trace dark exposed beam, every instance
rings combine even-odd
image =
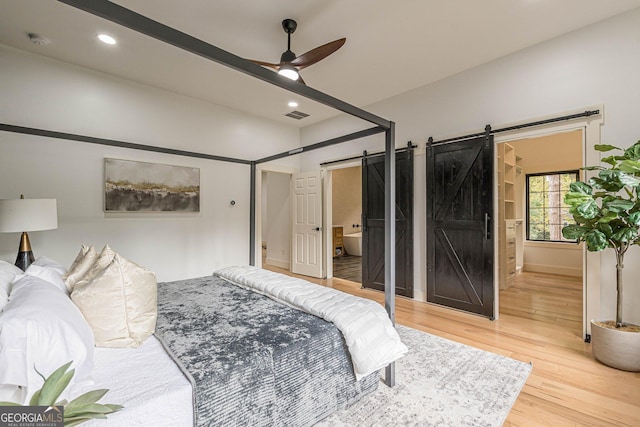
[[[148,145],[95,137],[54,131],[13,125],[0,123],[0,131],[4,131],[59,139],[76,141],[94,144],[118,147],[139,150],[169,154],[197,158],[235,163],[245,164],[249,165],[252,161],[202,153],[187,151]]]
[[[107,0],[57,0],[59,1],[151,37],[244,73],[338,110],[385,128],[389,128],[390,122],[383,118],[293,80],[289,79],[240,57],[194,37],[151,19]]]
[[[257,160],[256,163],[263,163],[283,158],[321,148],[369,136],[384,132],[386,129],[382,127],[375,127],[345,135],[320,142],[312,144],[307,146],[301,147],[267,157]]]

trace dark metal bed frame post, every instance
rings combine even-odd
[[[256,204],[255,200],[256,194],[256,162],[252,161],[250,164],[250,243],[249,248],[250,252],[249,259],[249,263],[252,267],[256,265],[256,255],[255,251],[256,235]]]
[[[395,294],[396,276],[395,237],[396,233],[395,226],[396,163],[395,158],[395,123],[391,121],[389,129],[385,132],[385,239],[385,308],[393,325],[395,326]],[[385,368],[385,382],[387,386],[392,387],[395,385],[395,363],[392,363]]]

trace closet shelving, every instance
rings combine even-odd
[[[521,246],[518,241],[517,236],[521,230],[522,220],[517,219],[517,192],[516,180],[522,169],[519,164],[522,159],[517,155],[514,147],[507,143],[498,144],[498,195],[499,213],[498,217],[499,231],[499,279],[500,289],[505,289],[511,286],[518,270],[518,261],[522,262],[522,257],[518,250]]]

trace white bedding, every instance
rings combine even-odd
[[[94,356],[94,368],[92,372],[95,381],[93,385],[72,390],[72,398],[90,390],[105,388],[110,390],[99,402],[125,405],[120,412],[108,415],[107,421],[101,420],[90,421],[82,426],[128,427],[133,426],[193,426],[192,388],[190,383],[164,349],[161,343],[155,336],[151,336],[138,348],[96,348]]]
[[[227,267],[213,273],[239,286],[247,288],[286,304],[334,323],[343,334],[350,353],[356,378],[359,379],[384,367],[406,354],[408,349],[401,341],[385,310],[376,302],[344,293],[334,289],[317,285],[300,279],[249,266]]]

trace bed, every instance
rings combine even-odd
[[[153,296],[154,304],[157,294],[157,318],[154,335],[145,338],[138,348],[93,348],[93,338],[98,342],[98,330],[92,324],[93,336],[83,334],[82,315],[73,303],[77,288],[70,299],[60,287],[52,286],[49,275],[34,276],[45,267],[29,268],[26,275],[16,275],[9,311],[0,313],[0,350],[15,344],[16,339],[6,339],[9,323],[24,325],[24,312],[36,313],[41,331],[76,343],[82,351],[74,366],[77,372],[92,373],[72,386],[68,399],[92,389],[105,388],[111,390],[101,401],[125,405],[125,409],[108,417],[108,426],[148,425],[250,425],[255,426],[312,425],[336,411],[347,407],[377,388],[380,378],[378,371],[407,352],[380,304],[299,279],[248,266],[226,268],[206,277],[158,284]],[[60,365],[49,351],[40,354],[38,362],[29,354],[38,352],[37,347],[26,348],[29,367],[46,362],[51,365],[47,372]],[[43,312],[50,306],[70,317],[65,321],[53,322],[57,311]],[[139,283],[129,282],[127,293],[135,290]],[[94,296],[92,300],[104,305],[108,300]],[[102,276],[97,276],[91,286],[98,287]],[[129,268],[145,270],[125,260]],[[78,341],[76,335],[86,342],[84,348]],[[43,292],[42,301],[38,301],[37,292]],[[21,298],[26,305],[16,305]],[[32,330],[26,332],[28,342]],[[59,303],[49,304],[55,298]]]

